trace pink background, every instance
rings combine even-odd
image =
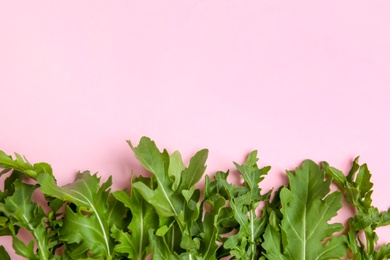
[[[390,132],[389,114],[390,106],[390,1],[201,1],[119,1],[0,1],[0,149],[8,153],[19,152],[33,162],[44,161],[50,162],[61,185],[71,181],[78,170],[98,171],[103,178],[113,174],[115,189],[127,186],[131,170],[141,171],[125,141],[129,139],[136,143],[143,134],[155,139],[159,147],[180,151],[187,160],[195,151],[205,147],[210,149],[207,173],[233,168],[232,161],[242,162],[251,149],[259,149],[260,164],[274,166],[263,187],[267,189],[283,184],[283,169],[291,169],[308,157],[316,161],[326,160],[336,167],[347,170],[352,159],[358,155],[370,166],[375,184],[374,203],[383,211],[390,206],[389,174]],[[380,230],[381,242],[390,241],[390,229]],[[9,243],[2,236],[1,243]]]

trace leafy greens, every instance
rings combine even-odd
[[[382,212],[372,205],[373,184],[370,180],[371,176],[366,164],[359,165],[357,157],[347,175],[325,162],[318,164],[306,159],[295,171],[287,171],[288,184],[264,193],[259,185],[269,172],[270,166],[259,168],[256,150],[250,153],[243,164],[234,163],[236,172],[216,172],[213,177],[206,175],[202,182],[209,150],[199,150],[186,166],[179,152],[160,151],[150,138],[143,137],[137,146],[128,143],[138,161],[151,173],[150,177],[133,177],[126,190],[111,191],[111,177],[103,183],[98,176],[87,171],[77,174],[75,181],[64,186],[58,186],[49,163],[32,164],[17,153],[14,158],[0,150],[1,177],[4,181],[4,188],[0,192],[0,236],[12,237],[14,252],[27,259],[144,259],[150,258],[171,260],[192,259],[325,259],[390,259],[390,243],[378,247],[376,228],[390,224],[390,210]],[[331,222],[343,206],[342,198],[357,211],[345,225]],[[4,247],[0,245],[0,259],[11,259]],[[228,177],[237,172],[241,179],[238,183],[229,181]],[[330,186],[333,182],[340,188],[336,191],[331,191]],[[22,236],[23,231],[30,233],[30,242]],[[41,199],[34,199],[34,194],[39,194]]]

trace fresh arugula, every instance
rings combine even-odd
[[[4,182],[4,188],[0,192],[0,236],[12,237],[14,252],[27,259],[149,259],[185,260],[202,259],[319,259],[390,259],[390,243],[378,247],[376,228],[390,224],[390,210],[382,212],[372,205],[373,184],[370,180],[371,176],[366,164],[361,165],[355,160],[349,173],[345,174],[324,162],[319,165],[307,159],[294,171],[287,171],[288,185],[264,193],[260,187],[262,181],[269,172],[270,166],[259,168],[256,150],[250,153],[243,164],[234,163],[236,170],[231,172],[216,172],[213,177],[204,176],[208,151],[204,149],[194,154],[186,166],[179,152],[160,151],[150,138],[143,137],[137,146],[128,143],[138,161],[153,175],[133,177],[126,190],[111,191],[111,177],[103,183],[98,176],[87,171],[77,174],[75,181],[62,187],[58,185],[49,163],[32,164],[18,154],[13,158],[0,150],[0,175]],[[357,211],[345,225],[331,222],[343,206],[342,197]],[[0,259],[11,259],[4,247],[0,245]],[[228,177],[237,173],[242,181],[230,182]],[[31,242],[20,235],[22,230],[31,233]],[[340,191],[331,191],[330,186],[333,182],[339,187]],[[35,194],[40,194],[40,200],[33,199]]]
[[[324,181],[324,170],[312,161],[307,160],[302,164],[301,168],[297,168],[295,173],[288,171],[289,187],[283,187],[280,192],[279,196],[281,204],[280,212],[282,216],[278,225],[268,225],[264,235],[265,243],[264,241],[263,246],[266,251],[265,256],[269,259],[339,259],[345,255],[347,247],[347,240],[345,235],[334,236],[334,232],[339,232],[343,230],[343,225],[339,223],[328,224],[328,220],[337,215],[337,211],[342,207],[341,198],[341,194],[339,191],[330,193],[330,180]]]
[[[348,245],[354,258],[358,260],[379,259],[390,259],[390,243],[383,245],[377,249],[375,248],[378,237],[375,231],[377,227],[385,226],[390,224],[390,210],[383,212],[379,212],[378,208],[372,206],[372,200],[371,196],[373,192],[373,184],[370,180],[372,176],[366,164],[359,165],[358,161],[358,156],[353,162],[351,169],[346,176],[340,171],[332,167],[327,167],[327,175],[330,176],[343,192],[347,202],[356,209],[356,213],[353,217],[349,219]],[[362,241],[360,235],[364,233],[365,242]]]

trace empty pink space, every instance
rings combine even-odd
[[[217,170],[233,169],[233,161],[241,163],[251,150],[259,150],[260,164],[273,166],[263,185],[265,191],[284,182],[284,169],[292,169],[308,158],[318,162],[324,160],[346,172],[353,158],[360,155],[360,161],[368,163],[374,184],[373,202],[381,211],[390,207],[389,196],[388,158],[390,154],[390,33],[390,1],[338,1],[96,1],[1,1],[0,6],[0,149],[10,154],[16,152],[23,154],[32,162],[45,161],[50,163],[60,184],[71,182],[79,170],[98,171],[103,180],[112,174],[115,190],[129,185],[131,171],[142,172],[125,140],[137,143],[144,134],[154,139],[159,147],[170,151],[179,150],[187,161],[194,152],[203,148],[210,150],[206,173],[212,175]],[[390,229],[379,231],[380,243],[390,242]],[[10,240],[0,237],[7,250],[12,251]],[[11,259],[21,259],[14,254]]]

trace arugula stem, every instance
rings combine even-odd
[[[42,250],[44,249],[42,245],[41,244],[41,243],[37,237],[36,233],[35,232],[34,230],[33,233],[36,238],[37,244],[38,242],[38,248],[41,249],[37,251],[39,251],[40,258],[43,260],[47,260],[50,258],[45,254],[47,254],[46,250]]]
[[[373,254],[375,250],[374,246],[375,247],[373,239],[371,239],[373,234],[372,230],[364,230],[365,237],[366,239],[367,249],[367,253],[371,255],[372,254]]]
[[[49,259],[47,255],[46,255],[47,253],[45,249],[46,249],[42,244],[40,240],[38,235],[35,230],[36,230],[29,222],[23,214],[24,221],[25,220],[28,227],[32,233],[38,245],[38,251],[41,259],[43,260],[47,260]]]
[[[250,242],[252,250],[250,251],[252,251],[251,255],[251,259],[253,260],[255,259],[256,247],[254,236],[254,219],[255,213],[253,209],[251,209],[250,212],[250,225],[251,231]]]

